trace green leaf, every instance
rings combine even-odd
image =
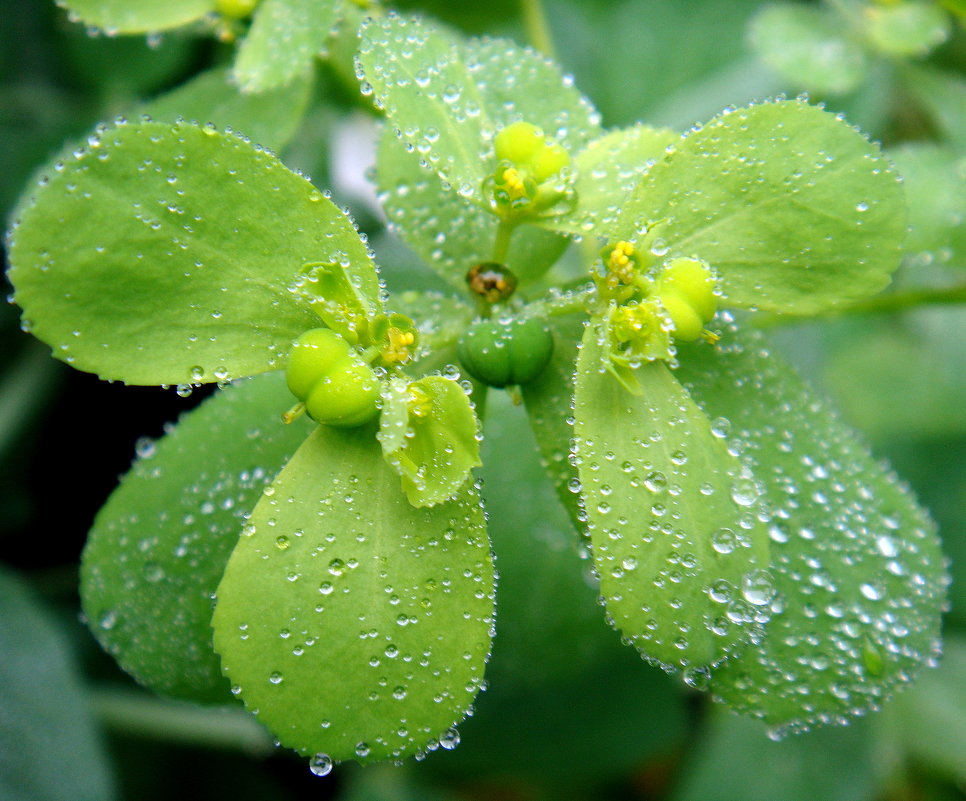
[[[473,265],[492,259],[498,221],[496,216],[447,190],[438,176],[420,166],[418,153],[409,153],[390,128],[385,128],[379,143],[377,177],[382,203],[392,227],[423,259],[429,267],[456,288],[466,291],[465,275]],[[512,235],[506,263],[523,286],[540,277],[556,262],[569,242],[565,238],[529,225],[522,225]]]
[[[612,239],[630,239],[646,223],[655,227],[647,244],[660,255],[697,257],[710,263],[719,274],[725,304],[808,315],[882,290],[897,265],[905,229],[903,196],[895,175],[877,147],[835,115],[800,101],[778,101],[726,112],[685,136],[673,152],[650,169],[624,205],[623,213],[611,232]]]
[[[752,19],[749,29],[750,43],[765,63],[796,87],[822,94],[844,94],[858,87],[866,74],[866,54],[861,42],[854,38],[838,13],[829,8],[808,6],[800,3],[778,3],[765,6]]]
[[[211,642],[212,597],[248,515],[263,490],[312,429],[306,420],[286,427],[279,417],[291,400],[282,373],[272,373],[228,387],[182,418],[174,430],[158,442],[139,445],[140,457],[96,517],[83,557],[81,579],[83,607],[91,629],[101,644],[138,681],[159,693],[198,702],[225,702],[231,697]]]
[[[947,13],[937,3],[912,0],[904,0],[896,4],[871,6],[866,10],[866,32],[873,45],[888,55],[903,57],[922,57],[946,40],[950,32],[950,20]]]
[[[585,316],[580,315],[553,318],[549,321],[555,342],[554,350],[547,366],[536,379],[520,388],[524,399],[531,427],[540,450],[543,465],[575,528],[582,532],[585,527],[586,518],[579,501],[579,480],[576,468],[571,460],[572,416],[572,401],[574,393],[574,375],[577,350],[583,336]]]
[[[740,449],[763,487],[763,500],[770,513],[771,567],[781,612],[774,615],[760,644],[711,672],[711,692],[735,709],[759,717],[776,726],[801,731],[819,723],[838,722],[880,705],[894,690],[911,681],[938,651],[940,619],[948,581],[934,525],[904,486],[858,442],[854,434],[754,337],[728,326],[717,349],[698,346],[681,346],[679,376],[708,415],[728,423],[731,448]]]
[[[830,331],[840,330],[836,345],[825,363],[822,378],[846,420],[857,426],[876,444],[900,438],[918,438],[944,441],[966,433],[966,421],[962,401],[966,394],[966,349],[949,346],[966,338],[966,318],[959,307],[932,307],[919,309],[902,317],[866,318],[840,323]]]
[[[966,267],[966,193],[962,190],[966,176],[966,156],[956,153],[949,148],[925,143],[910,143],[891,151],[890,155],[902,177],[909,210],[909,235],[904,246],[910,266],[924,266],[949,263],[953,266]]]
[[[904,88],[913,95],[925,109],[947,142],[960,150],[966,149],[966,80],[961,75],[927,67],[905,64],[902,71]]]
[[[630,394],[609,369],[605,324],[597,318],[586,328],[577,362],[574,399],[575,453],[595,563],[609,618],[645,657],[666,666],[702,669],[738,652],[768,621],[774,589],[768,572],[768,535],[758,520],[758,487],[748,470],[728,451],[718,432],[660,359],[633,369],[642,394]],[[701,681],[693,672],[690,681]]]
[[[341,0],[263,0],[256,9],[249,32],[239,47],[233,71],[235,80],[245,93],[255,93],[286,86],[293,81],[308,74],[316,57],[324,54],[328,37],[338,22],[341,14]]]
[[[886,779],[884,759],[877,756],[869,725],[856,722],[849,726],[829,729],[775,742],[766,735],[766,728],[759,722],[720,712],[712,717],[706,730],[690,750],[686,767],[681,773],[681,781],[672,797],[676,801],[773,801],[778,798],[784,801],[871,801],[882,796],[879,792]]]
[[[381,19],[370,19],[362,26],[359,62],[364,74],[363,93],[370,93],[400,137],[425,160],[427,169],[433,170],[447,186],[463,197],[479,199],[486,166],[481,158],[486,148],[482,135],[486,124],[483,100],[469,68],[464,62],[454,37],[417,18],[407,18],[391,15]]]
[[[372,429],[341,430],[320,426],[297,452],[253,512],[249,534],[235,548],[220,586],[214,617],[215,645],[227,673],[246,703],[283,743],[305,754],[326,753],[333,759],[369,761],[398,758],[430,748],[466,713],[483,680],[493,618],[493,572],[483,514],[475,487],[469,482],[454,500],[431,508],[413,508],[399,488],[399,477],[386,465]]]
[[[966,658],[966,641],[960,633],[946,636],[943,648],[944,653],[938,669],[926,672],[911,690],[897,698],[894,705],[896,724],[895,728],[907,751],[938,771],[959,782],[966,780]]]
[[[524,48],[505,38],[468,39],[463,46],[463,57],[479,90],[487,120],[492,128],[498,129],[520,120],[536,125],[549,137],[569,151],[573,155],[602,134],[599,116],[590,101],[577,90],[572,79],[564,76],[558,64],[529,48]]]
[[[591,143],[576,155],[574,162],[577,178],[575,186],[579,205],[573,214],[558,218],[551,218],[544,224],[550,229],[580,236],[591,236],[595,231],[611,227],[619,216],[623,199],[640,181],[641,177],[654,162],[664,156],[666,149],[680,138],[675,131],[639,124],[629,128],[612,131]]]
[[[379,294],[376,270],[350,220],[306,180],[286,169],[273,155],[236,136],[186,124],[145,123],[102,129],[66,163],[55,165],[20,208],[10,236],[11,279],[28,328],[73,367],[134,384],[170,384],[217,381],[277,368],[297,335],[317,324],[318,317],[290,291],[298,270],[309,261],[347,263],[361,290],[374,298]]]
[[[402,479],[402,486],[410,503],[417,507],[432,506],[454,497],[470,476],[470,471],[481,464],[479,455],[478,422],[464,388],[455,381],[441,376],[429,376],[415,381],[393,380],[383,397],[379,437],[387,463]]]
[[[221,129],[229,128],[274,151],[280,151],[293,137],[305,111],[311,94],[312,81],[307,77],[294,80],[284,87],[254,95],[243,95],[230,80],[227,69],[215,69],[201,74],[190,81],[142,106],[138,111],[158,121],[174,123],[180,118],[194,121],[201,124],[211,123]]]
[[[5,569],[0,572],[0,690],[0,794],[5,801],[104,801],[116,797],[102,741],[90,708],[80,674],[64,632],[21,582]]]
[[[58,4],[67,9],[70,14],[86,24],[103,28],[108,34],[128,34],[154,32],[179,27],[199,19],[215,9],[215,0],[166,0],[162,3],[155,0],[61,0]]]

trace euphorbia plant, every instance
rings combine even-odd
[[[745,322],[749,309],[807,316],[883,289],[899,259],[905,224],[901,187],[879,149],[841,119],[803,101],[781,100],[730,110],[683,135],[643,125],[605,133],[592,107],[549,61],[506,40],[462,40],[421,20],[389,16],[364,23],[357,65],[363,91],[386,116],[376,175],[390,223],[450,288],[447,293],[385,293],[366,242],[329,198],[262,148],[213,126],[117,121],[45,175],[20,206],[11,233],[12,281],[31,331],[74,367],[133,384],[236,382],[189,415],[135,467],[101,511],[85,553],[82,589],[86,613],[100,642],[142,683],[178,697],[216,703],[237,694],[282,743],[310,756],[321,774],[336,760],[395,759],[457,742],[454,729],[480,690],[494,629],[494,573],[480,493],[471,472],[479,463],[479,423],[489,387],[508,387],[525,405],[549,470],[592,557],[608,621],[647,659],[744,712],[798,731],[871,710],[935,656],[946,580],[933,526],[903,487],[769,351]]]

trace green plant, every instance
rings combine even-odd
[[[475,468],[480,465],[480,416],[508,413],[487,394],[506,385],[524,404],[551,480],[592,558],[607,619],[646,660],[783,733],[846,720],[876,707],[937,657],[947,577],[933,523],[901,484],[765,345],[751,313],[809,316],[849,307],[884,289],[901,260],[907,213],[897,174],[880,150],[840,117],[802,100],[775,100],[729,109],[685,134],[641,124],[605,132],[593,107],[549,59],[504,39],[470,39],[420,18],[388,14],[362,21],[356,65],[362,93],[385,118],[375,175],[393,228],[440,278],[441,290],[386,292],[368,243],[336,203],[264,148],[212,125],[117,119],[42,173],[12,216],[9,276],[27,328],[73,367],[129,384],[231,384],[189,415],[125,477],[94,523],[81,570],[84,609],[99,642],[140,682],[167,695],[200,702],[243,701],[283,744],[309,757],[320,775],[336,761],[397,759],[457,745],[456,729],[481,687],[496,629],[494,568]],[[289,86],[325,43],[334,56],[354,50],[356,9],[334,2],[308,26],[286,19],[312,4],[265,0],[238,52],[234,76],[247,91]],[[185,24],[210,10],[204,3],[167,4],[172,17],[124,17],[125,32]],[[291,50],[268,45],[273,31],[298,34]],[[230,32],[236,23],[226,14],[205,23]],[[338,16],[344,25],[334,41],[327,34]]]

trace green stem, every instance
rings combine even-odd
[[[863,314],[872,314],[894,312],[923,306],[944,305],[952,305],[966,303],[966,283],[955,287],[936,289],[919,289],[900,291],[856,302],[848,306],[827,311],[810,317],[829,318]],[[804,318],[796,315],[774,313],[760,315],[754,318],[754,324],[759,327],[766,328],[801,322]]]
[[[239,750],[255,755],[267,755],[273,751],[272,738],[250,715],[240,708],[205,708],[186,703],[161,700],[133,690],[118,688],[95,688],[90,691],[92,708],[105,726],[126,735],[132,734],[156,740],[223,749]]]
[[[505,266],[507,260],[511,238],[517,224],[516,221],[500,220],[497,227],[494,244],[492,261]]]
[[[543,11],[541,0],[521,0],[521,11],[529,40],[534,48],[551,58],[555,58],[553,42],[546,16]]]

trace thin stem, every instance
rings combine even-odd
[[[157,740],[223,749],[239,750],[255,755],[264,755],[273,752],[272,738],[249,714],[239,708],[208,709],[185,703],[160,700],[135,691],[119,688],[95,688],[90,691],[92,709],[106,727],[120,732]]]
[[[517,223],[513,221],[504,220],[500,220],[497,227],[494,243],[493,254],[493,261],[504,266],[507,259],[511,237],[516,227]]]
[[[952,288],[930,289],[919,289],[900,291],[856,302],[849,306],[831,310],[811,317],[831,318],[863,314],[873,314],[899,311],[924,306],[966,304],[966,283]],[[754,324],[759,327],[766,328],[801,322],[803,318],[797,315],[765,314],[754,317]]]
[[[550,58],[555,58],[554,46],[546,16],[543,11],[541,0],[521,0],[521,11],[528,37],[532,46]]]

